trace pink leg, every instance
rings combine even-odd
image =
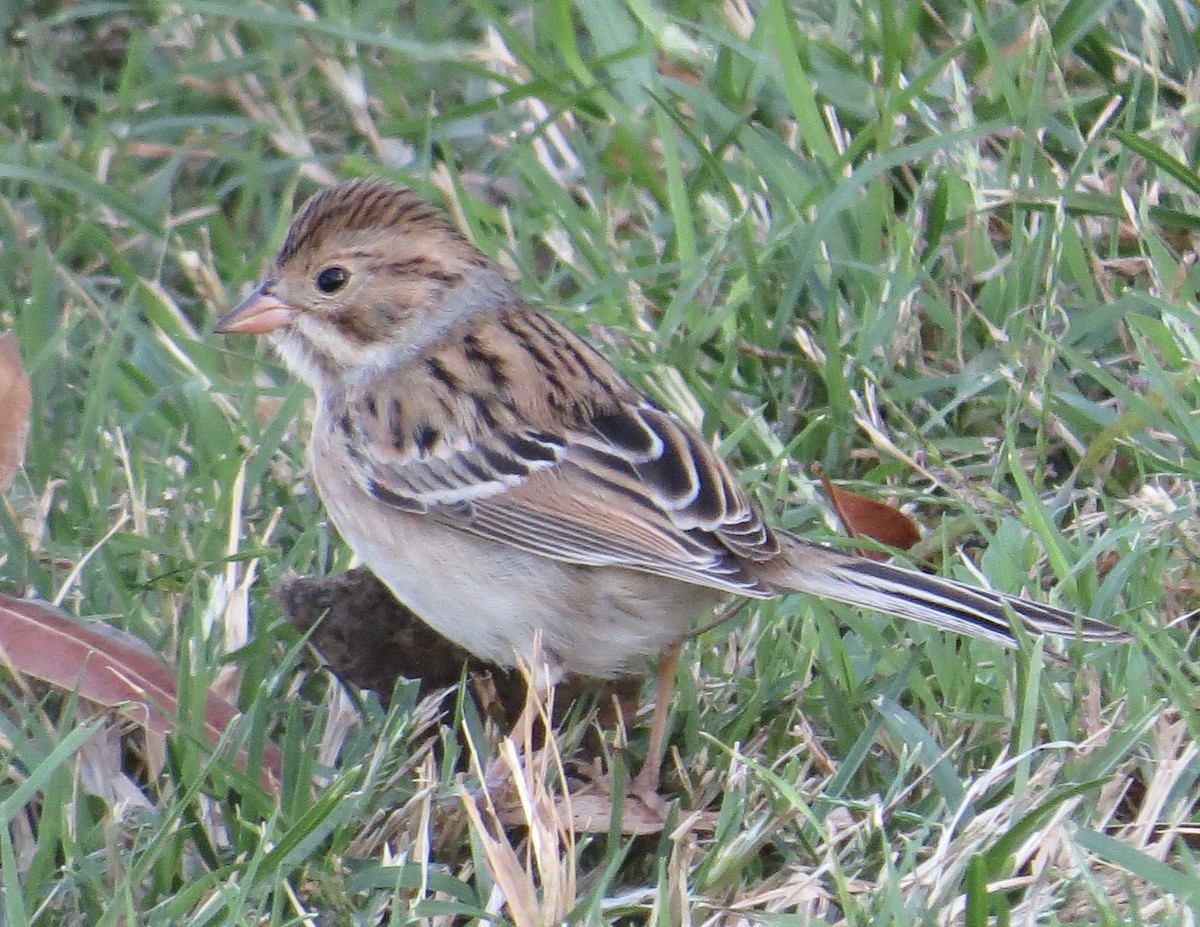
[[[667,718],[672,699],[676,672],[682,648],[681,642],[669,646],[661,653],[649,739],[649,744],[644,765],[632,783],[633,794],[657,792],[663,758]]]

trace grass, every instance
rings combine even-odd
[[[25,468],[2,509],[4,590],[55,599],[80,616],[132,631],[178,668],[182,703],[193,712],[214,685],[239,701],[245,721],[215,753],[186,725],[165,745],[96,719],[86,705],[6,682],[0,778],[2,912],[4,924],[442,924],[556,921],[630,924],[1191,923],[1200,888],[1194,857],[1198,774],[1193,622],[1177,619],[1195,607],[1200,443],[1197,319],[1194,11],[1171,3],[818,4],[543,0],[536,4],[336,1],[313,7],[193,0],[161,4],[21,3],[0,13],[0,327],[17,332],[36,398]],[[758,606],[689,646],[673,720],[674,828],[654,838],[572,834],[546,802],[554,771],[529,779],[530,826],[505,828],[454,800],[462,727],[487,751],[469,699],[430,705],[403,687],[385,709],[304,668],[301,644],[280,623],[268,590],[285,570],[325,575],[351,562],[307,483],[302,449],[305,394],[249,345],[209,334],[279,243],[293,203],[333,178],[381,172],[412,184],[449,209],[534,299],[594,339],[644,389],[712,434],[778,523],[839,542],[808,464],[819,463],[843,487],[903,504],[927,529],[916,555],[946,574],[1031,594],[1130,628],[1130,647],[1045,644],[1066,658],[1053,662],[798,598]],[[279,797],[235,769],[236,746],[271,739],[285,752]]]

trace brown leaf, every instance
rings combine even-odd
[[[568,796],[553,796],[554,815],[562,822],[569,821],[574,833],[610,833],[615,800],[611,790],[611,780],[605,775],[583,783],[573,781]],[[636,836],[661,833],[668,821],[670,808],[666,799],[656,793],[631,793],[621,797],[620,832],[625,835]],[[528,827],[527,810],[512,796],[501,796],[495,812],[499,822],[508,827]],[[717,825],[716,815],[706,812],[690,812],[687,818],[689,830],[712,832]]]
[[[572,820],[572,825],[576,833],[608,833],[611,827],[614,798],[602,791],[588,790],[577,794],[572,794],[568,806]],[[622,798],[621,832],[626,835],[644,835],[661,833],[667,820],[669,807],[665,799],[659,798],[657,802],[646,800],[643,796],[627,795]]]
[[[899,550],[908,550],[920,540],[919,530],[913,521],[893,506],[840,489],[831,482],[825,472],[818,468],[818,473],[833,508],[849,536],[853,538],[868,538]],[[888,559],[888,554],[878,550],[864,549],[859,553],[870,559],[881,561]]]
[[[173,672],[140,640],[107,625],[81,622],[64,612],[45,603],[0,594],[0,659],[15,673],[30,676],[105,707],[117,710],[159,736],[173,732],[178,711],[178,700]],[[215,745],[239,712],[228,702],[210,695],[206,700],[204,730]],[[273,744],[266,744],[260,781],[266,790],[276,792],[281,781],[282,755]],[[239,767],[245,768],[246,759],[244,751],[237,756]]]
[[[23,463],[29,430],[29,421],[32,399],[30,380],[24,368],[15,336],[10,333],[0,335],[0,492],[7,492]]]

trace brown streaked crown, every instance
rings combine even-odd
[[[467,244],[466,240],[444,214],[421,199],[415,191],[378,178],[362,178],[335,185],[312,197],[292,224],[275,260],[276,266],[284,266],[298,254],[313,253],[331,238],[344,233],[374,230],[402,229],[416,227],[439,231]]]

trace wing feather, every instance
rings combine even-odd
[[[618,403],[579,427],[555,433],[535,428],[493,428],[472,434],[466,426],[443,422],[436,439],[397,444],[394,429],[370,414],[379,404],[349,408],[350,440],[357,444],[362,487],[380,501],[408,512],[420,512],[475,535],[566,562],[592,566],[620,566],[743,594],[768,595],[770,590],[742,560],[759,561],[776,555],[777,541],[730,472],[706,443],[670,414],[645,403]]]

